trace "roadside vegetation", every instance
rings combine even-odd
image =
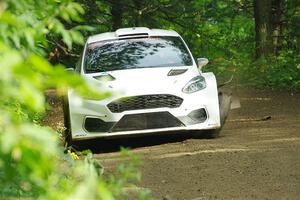
[[[49,46],[49,38],[55,37],[61,39],[69,50],[76,44],[82,46],[84,38],[79,31],[87,27],[74,26],[69,30],[62,22],[67,24],[73,21],[79,22],[84,11],[81,5],[68,0],[55,1],[39,0],[12,0],[0,2],[0,130],[0,199],[14,198],[45,199],[123,199],[126,194],[126,188],[134,187],[130,182],[139,180],[140,176],[136,169],[138,159],[127,151],[123,151],[124,155],[129,157],[130,162],[119,166],[117,175],[103,179],[103,167],[94,160],[89,152],[80,155],[70,152],[66,155],[57,134],[50,128],[41,126],[39,122],[46,108],[44,93],[47,88],[55,88],[62,96],[68,87],[72,87],[82,94],[97,95],[100,99],[102,94],[97,94],[90,88],[77,75],[66,72],[64,66],[57,64],[50,64],[47,59],[47,50]],[[144,191],[134,193],[142,199],[147,195]]]
[[[97,94],[90,88],[77,75],[66,72],[64,67],[73,67],[79,56],[86,36],[107,31],[113,31],[121,27],[145,26],[151,28],[173,29],[180,33],[190,46],[195,57],[206,57],[210,59],[210,64],[206,70],[213,71],[218,75],[235,74],[238,85],[295,90],[300,90],[300,34],[300,2],[296,0],[267,0],[263,1],[241,0],[194,0],[190,1],[174,0],[151,0],[147,1],[133,0],[79,0],[75,2],[68,0],[5,0],[0,2],[0,164],[0,198],[16,198],[23,197],[35,199],[121,199],[127,194],[128,188],[134,187],[131,183],[140,180],[140,174],[136,171],[138,159],[124,150],[124,154],[128,155],[131,161],[118,167],[119,175],[103,178],[103,167],[93,160],[91,152],[86,153],[76,160],[78,155],[63,153],[63,148],[55,131],[39,124],[47,106],[44,93],[47,88],[55,88],[59,95],[63,95],[68,87],[76,89],[78,93],[98,96],[103,98],[107,95]],[[147,198],[147,191],[139,191],[136,198]]]

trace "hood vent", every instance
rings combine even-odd
[[[102,75],[94,76],[92,77],[100,81],[114,81],[115,79],[116,78],[109,74],[104,74]]]
[[[174,76],[179,75],[184,73],[189,69],[172,69],[168,72],[168,76]]]

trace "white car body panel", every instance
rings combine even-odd
[[[220,128],[220,117],[217,86],[216,79],[213,73],[203,73],[199,71],[193,58],[193,66],[169,67],[146,68],[122,70],[85,74],[83,67],[83,60],[81,64],[81,75],[90,84],[101,92],[106,91],[112,92],[112,96],[102,100],[90,100],[81,98],[72,90],[68,90],[68,97],[70,124],[70,131],[72,135],[72,140],[78,140],[102,137],[114,137],[138,134],[149,134],[157,132],[188,130],[199,130],[216,129]],[[157,112],[168,112],[184,124],[184,126],[159,128],[138,130],[107,132],[90,132],[85,129],[84,122],[87,117],[100,119],[105,122],[113,122],[117,123],[122,117],[142,113],[155,113]],[[158,108],[134,110],[129,110],[118,113],[111,112],[107,105],[113,101],[123,97],[146,95],[150,94],[170,94],[182,98],[183,102],[179,107],[173,108]],[[150,36],[174,36],[181,37],[174,31],[168,31],[155,29],[141,28],[120,29],[115,32],[101,34],[89,37],[87,41],[87,44],[103,40],[112,40],[118,38],[118,35],[123,35],[135,33],[144,33],[146,30]],[[205,79],[207,87],[194,93],[185,93],[181,90],[190,80],[198,75],[202,75]],[[187,125],[185,122],[187,115],[191,112],[201,108],[205,108],[207,114],[207,118],[204,122]],[[113,81],[99,81],[92,77],[107,74],[111,75],[116,79]],[[174,76],[168,76],[168,72],[172,69],[188,69],[185,73]]]

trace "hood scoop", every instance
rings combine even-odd
[[[172,69],[168,72],[168,76],[174,76],[179,75],[184,73],[189,69]]]

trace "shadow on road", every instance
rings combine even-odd
[[[112,152],[119,151],[121,147],[132,149],[143,147],[159,145],[170,143],[182,142],[188,139],[194,138],[201,139],[206,139],[207,135],[203,133],[196,136],[191,132],[169,132],[165,133],[161,133],[160,135],[150,135],[136,136],[113,139],[94,139],[76,142],[74,144],[75,149],[84,150],[88,149],[95,153],[99,153]]]

